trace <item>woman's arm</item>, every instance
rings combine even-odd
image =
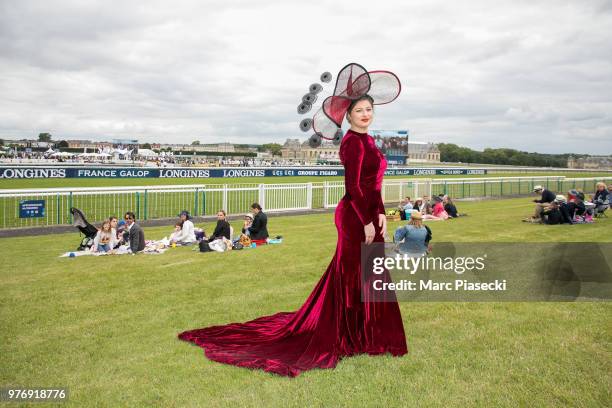
[[[401,242],[405,237],[407,232],[406,228],[402,227],[400,227],[395,231],[394,238],[394,242]]]
[[[254,219],[251,226],[249,227],[248,228],[251,233],[257,234],[262,228],[263,227],[262,222],[262,217],[259,212],[254,218]]]
[[[361,173],[361,168],[364,156],[364,150],[363,143],[358,139],[354,137],[348,137],[343,142],[341,146],[342,151],[341,156],[346,158],[343,163],[345,168],[345,188],[350,197],[350,201],[351,205],[357,214],[360,221],[364,226],[373,222],[372,214],[369,213],[367,203],[364,195],[359,185]],[[379,210],[382,203],[382,198],[380,198],[379,206]]]
[[[97,252],[99,243],[101,238],[101,231],[98,231],[95,237],[94,238],[93,244],[91,248],[91,249],[93,252]]]

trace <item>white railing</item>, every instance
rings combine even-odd
[[[286,212],[334,208],[345,193],[344,181],[274,184],[230,184],[117,187],[53,188],[43,189],[10,189],[0,190],[0,228],[15,228],[35,226],[63,225],[72,223],[70,207],[80,208],[91,222],[98,222],[112,215],[120,216],[127,211],[133,211],[139,220],[174,218],[180,211],[187,210],[195,216],[212,216],[221,208],[231,215],[246,213],[252,203],[257,202],[268,212]],[[457,199],[526,195],[531,193],[535,185],[540,184],[553,191],[564,193],[573,188],[580,189],[587,193],[593,193],[597,180],[612,184],[612,177],[588,178],[566,178],[562,176],[541,177],[505,177],[430,179],[389,179],[384,181],[382,189],[383,202],[388,205],[395,205],[407,195],[412,198],[445,194]],[[45,210],[40,218],[20,218],[20,201],[44,200]]]

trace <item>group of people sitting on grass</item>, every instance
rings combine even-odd
[[[95,253],[114,253],[120,246],[126,246],[126,252],[136,253],[145,249],[145,237],[142,228],[135,222],[136,218],[134,212],[126,212],[124,216],[124,220],[119,221],[116,216],[111,216],[102,222],[101,226],[94,238],[90,250]]]
[[[170,235],[169,240],[171,246],[186,246],[198,244],[201,252],[205,252],[216,251],[221,252],[232,249],[238,249],[248,246],[267,244],[269,238],[269,234],[267,228],[267,216],[263,211],[259,203],[254,203],[250,206],[252,211],[244,216],[243,224],[240,236],[235,237],[233,228],[227,220],[227,215],[225,210],[219,210],[217,213],[217,222],[214,230],[211,235],[207,235],[203,229],[195,227],[188,211],[182,211],[179,216],[179,220],[175,225],[175,231]]]
[[[453,201],[448,195],[440,194],[431,198],[427,196],[416,198],[413,203],[410,197],[405,197],[400,203],[398,207],[401,220],[410,220],[417,212],[422,216],[422,220],[431,220],[436,221],[449,219],[467,215],[468,214],[459,214]]]
[[[585,194],[581,190],[573,189],[568,191],[567,196],[560,194],[556,194],[540,185],[535,186],[533,190],[535,194],[540,194],[540,198],[532,201],[536,202],[534,215],[523,220],[526,222],[548,224],[547,225],[592,223],[594,218],[601,215],[605,215],[605,211],[609,208],[610,198],[612,195],[612,185],[607,186],[600,181],[596,186],[596,192],[592,195],[591,200],[587,200]]]
[[[217,222],[213,232],[207,236],[204,230],[195,226],[189,212],[185,210],[179,214],[179,220],[175,223],[174,230],[169,237],[160,241],[167,247],[186,246],[198,244],[201,252],[217,251],[221,252],[230,249],[256,246],[268,243],[269,235],[267,228],[267,216],[258,203],[252,203],[251,208],[252,212],[245,214],[240,236],[233,237],[234,230],[226,219],[226,212],[222,210],[217,211]],[[144,251],[147,244],[142,228],[137,224],[135,214],[131,212],[126,212],[123,220],[118,220],[117,216],[112,216],[102,222],[91,243],[90,252],[98,254],[131,253],[135,254]],[[282,237],[279,236],[272,240],[274,243],[279,242]]]

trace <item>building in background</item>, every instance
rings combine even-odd
[[[573,156],[568,156],[567,167],[571,169],[612,169],[612,156],[591,156],[584,158],[577,158]]]
[[[383,131],[373,131],[373,135],[379,148],[385,155],[390,165],[401,165],[413,163],[440,163],[440,152],[436,144],[423,142],[411,142],[407,140],[407,133],[399,136],[384,136]],[[335,164],[340,164],[339,153],[339,147],[324,139],[322,145],[317,148],[311,148],[306,141],[302,142],[298,139],[287,139],[281,150],[282,159],[284,160],[312,164],[318,163]],[[378,135],[374,132],[380,132]]]
[[[440,163],[440,151],[436,144],[432,143],[424,142],[409,142],[408,151],[408,163]]]

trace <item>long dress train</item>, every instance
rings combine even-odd
[[[383,242],[378,225],[378,214],[384,213],[381,192],[382,181],[386,165],[384,157],[376,147],[371,136],[349,130],[343,139],[340,149],[340,157],[345,169],[345,183],[347,193],[339,203],[335,212],[335,223],[338,233],[338,241],[335,255],[324,274],[304,304],[295,312],[283,312],[249,321],[186,331],[177,335],[180,339],[191,342],[203,348],[207,357],[212,360],[243,367],[256,368],[286,376],[297,376],[303,371],[315,368],[334,368],[340,358],[361,353],[376,354],[390,353],[396,357],[407,353],[406,341],[400,312],[394,293],[388,294],[386,301],[369,301],[367,291],[362,300],[361,257],[361,243],[365,240],[364,225],[373,222],[376,229],[375,242]]]

